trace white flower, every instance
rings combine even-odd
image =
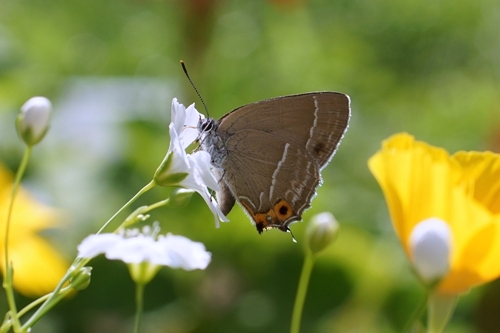
[[[208,189],[209,188],[215,191],[219,191],[219,186],[217,180],[211,171],[210,156],[207,152],[202,151],[198,151],[192,154],[186,154],[179,137],[175,128],[175,124],[171,123],[169,127],[170,135],[170,146],[166,156],[162,163],[155,173],[154,179],[157,184],[161,186],[178,186],[193,190],[199,193],[208,205],[214,216],[216,226],[219,227],[219,220],[224,222],[228,221],[227,217],[221,211],[217,203],[212,197]]]
[[[447,274],[450,267],[450,258],[452,238],[451,232],[449,226],[443,221],[437,218],[430,218],[421,222],[414,227],[410,236],[410,250],[412,257],[413,266],[418,274],[424,282],[430,283],[434,282]]]
[[[173,123],[176,133],[178,133],[182,148],[185,149],[198,137],[198,129],[197,127],[200,120],[204,118],[204,115],[200,114],[195,108],[193,103],[186,109],[183,104],[178,103],[175,97],[172,102],[171,117],[171,126]]]
[[[211,261],[211,252],[207,252],[204,245],[198,242],[194,242],[183,236],[176,236],[169,234],[165,236],[157,236],[159,228],[156,223],[151,233],[151,228],[144,227],[142,233],[137,229],[128,230],[119,234],[106,234],[90,235],[83,240],[78,247],[78,253],[79,257],[90,259],[100,254],[104,254],[109,259],[120,260],[128,264],[136,264],[147,263],[157,266],[168,266],[174,268],[181,268],[185,270],[205,269]]]
[[[25,143],[31,146],[36,144],[42,140],[46,133],[49,127],[52,109],[52,104],[46,97],[33,97],[26,102],[21,108],[21,112],[18,116],[16,122],[18,133]]]

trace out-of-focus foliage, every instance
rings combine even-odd
[[[150,179],[168,148],[168,125],[171,100],[174,95],[187,106],[195,101],[199,111],[204,110],[178,64],[183,58],[212,115],[218,117],[240,105],[275,96],[318,90],[340,91],[351,95],[353,114],[349,130],[334,159],[323,172],[324,183],[303,222],[292,226],[298,245],[278,230],[259,235],[238,206],[229,215],[231,221],[215,229],[210,211],[196,194],[186,207],[158,209],[151,218],[160,221],[164,230],[203,242],[214,258],[206,271],[188,272],[163,269],[147,288],[144,332],[287,332],[303,256],[301,245],[305,224],[312,214],[327,210],[333,212],[342,226],[337,241],[318,257],[305,306],[302,332],[399,332],[424,293],[412,275],[394,235],[382,194],[367,168],[366,160],[380,147],[381,140],[396,132],[408,131],[418,139],[451,150],[500,150],[500,5],[494,0],[397,1],[393,0],[276,0],[272,1],[172,0],[85,0],[5,0],[0,3],[0,159],[15,170],[24,148],[15,134],[14,119],[20,106],[32,95],[46,96],[55,104],[52,128],[35,150],[24,184],[50,205],[67,210],[68,226],[45,235],[58,243],[70,260],[79,241],[97,228]],[[133,285],[123,264],[94,259],[91,285],[41,320],[33,332],[130,332],[134,309]],[[462,297],[447,332],[497,332],[500,328],[500,286],[497,281]],[[166,189],[156,189],[137,204],[151,203],[168,196]]]

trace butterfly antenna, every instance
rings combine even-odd
[[[205,109],[208,118],[209,116],[209,114],[208,109],[201,95],[189,75],[187,69],[183,60],[180,60],[181,65],[185,74],[191,85],[194,89],[197,95],[201,101]]]

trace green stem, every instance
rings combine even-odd
[[[18,317],[13,288],[13,270],[11,262],[9,260],[9,240],[10,228],[13,206],[20,186],[21,180],[27,167],[32,150],[32,146],[27,146],[20,165],[17,171],[11,194],[7,215],[4,244],[4,279],[3,286],[6,292],[6,295],[13,323],[14,331],[19,331],[21,327]]]
[[[123,206],[100,228],[96,234],[100,234],[121,212],[127,208],[141,196],[148,191],[153,188],[156,184],[154,180],[153,180],[145,186],[138,192]]]
[[[46,300],[50,297],[51,297],[53,293],[49,293],[51,294],[47,294],[37,299],[29,304],[25,307],[18,313],[19,317],[21,317],[34,308]],[[67,293],[72,288],[68,287],[64,287],[60,292],[61,293]]]
[[[157,208],[168,205],[169,201],[170,203],[170,198],[167,198],[167,199],[160,201],[148,206],[145,212],[148,212]]]
[[[413,326],[414,323],[421,318],[426,308],[428,300],[428,295],[427,291],[425,295],[423,298],[414,310],[413,312],[402,331],[404,333],[410,333],[414,330],[412,330]]]
[[[443,332],[453,313],[457,303],[458,298],[458,294],[440,294],[434,290],[430,292],[428,303],[428,316],[427,333],[439,333]]]
[[[0,327],[0,333],[6,333],[10,330],[11,326],[11,319],[10,312],[7,312],[5,316],[4,315],[4,320],[1,326]]]
[[[168,199],[163,200],[151,205],[147,206],[142,206],[138,208],[126,218],[122,224],[114,231],[117,232],[122,229],[124,229],[138,222],[139,221],[144,221],[144,215],[147,215],[147,213],[159,207],[167,205],[170,201],[169,197]]]
[[[65,288],[63,293],[63,288],[64,284],[68,281],[75,270],[76,270],[73,265],[68,270],[61,280],[52,293],[44,296],[45,301],[29,319],[30,320],[26,321],[22,327],[22,329],[26,331],[29,329],[63,298],[72,288]],[[82,266],[85,264],[85,260],[79,264]],[[21,312],[25,313],[27,309],[23,309]],[[32,306],[30,304],[28,307]]]
[[[77,257],[73,263],[54,290],[51,294],[47,295],[45,302],[37,310],[22,327],[23,329],[27,329],[31,327],[44,315],[62,299],[67,293],[62,293],[63,286],[71,277],[74,272],[79,270],[88,263],[91,259]],[[98,230],[97,234],[101,233],[121,212],[127,208],[141,196],[155,186],[154,180],[146,185],[123,206]]]
[[[136,285],[136,313],[134,329],[134,333],[139,333],[140,331],[140,326],[144,303],[144,292],[145,284],[141,282],[137,282]]]
[[[302,314],[302,312],[307,292],[309,281],[314,263],[315,256],[309,251],[307,251],[304,261],[297,291],[293,312],[290,333],[299,333]]]

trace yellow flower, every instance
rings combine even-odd
[[[488,282],[500,276],[500,155],[489,152],[459,152],[451,156],[443,149],[430,146],[424,142],[416,141],[409,134],[404,133],[393,136],[383,142],[382,149],[369,160],[369,167],[383,190],[391,215],[393,226],[411,262],[412,258],[410,236],[415,226],[426,219],[434,218],[442,220],[448,225],[451,232],[451,250],[449,258],[449,270],[440,280],[435,292],[443,294],[457,294],[466,291],[473,286]]]
[[[57,225],[57,214],[55,210],[42,205],[33,199],[26,191],[21,188],[18,193],[13,207],[9,237],[9,258],[13,265],[13,278],[14,288],[26,296],[38,296],[52,291],[66,272],[68,265],[52,246],[37,233]],[[0,269],[5,270],[4,256],[5,246],[5,228],[13,181],[12,174],[0,163]]]

